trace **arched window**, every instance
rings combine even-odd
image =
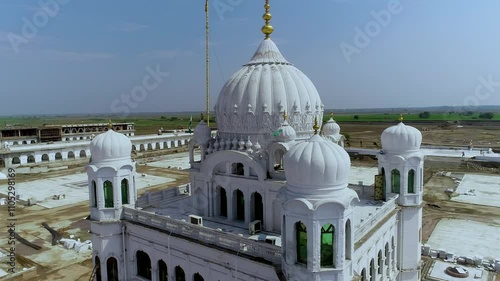
[[[151,262],[150,258],[148,254],[142,251],[137,251],[136,255],[137,271],[137,275],[146,279],[150,280],[152,279],[151,270]]]
[[[234,175],[238,175],[243,176],[244,174],[244,165],[241,163],[233,163],[232,166],[232,174]]]
[[[386,243],[385,246],[385,258],[386,274],[388,277],[389,273],[389,243]]]
[[[383,271],[383,257],[382,250],[380,250],[378,254],[378,274],[382,275]]]
[[[321,230],[321,266],[324,267],[333,267],[334,265],[334,245],[333,247],[334,239],[334,227],[332,224],[328,224],[324,226],[323,226]]]
[[[195,273],[197,274],[194,274],[193,279],[193,281],[204,281],[204,279],[199,273]]]
[[[383,178],[383,187],[384,197],[385,199],[386,189],[386,179],[385,170],[383,167],[381,170],[381,174]]]
[[[361,272],[361,281],[366,281],[366,270],[364,267],[363,270]]]
[[[79,154],[80,158],[86,158],[86,151],[85,150],[81,150]]]
[[[345,230],[346,241],[345,244],[345,250],[346,260],[351,260],[352,243],[351,236],[351,221],[348,219],[346,223]]]
[[[296,235],[296,245],[297,263],[299,263],[307,265],[307,230],[305,225],[301,222],[297,222],[295,225]]]
[[[176,266],[175,269],[175,281],[186,281],[185,274],[184,270],[179,266]]]
[[[158,272],[159,276],[158,280],[161,281],[168,281],[168,269],[166,264],[163,260],[159,260],[158,263]]]
[[[95,280],[98,281],[102,281],[101,270],[100,263],[100,259],[97,255],[95,258]]]
[[[227,196],[226,191],[224,188],[220,187],[219,196],[220,194],[220,216],[227,217]]]
[[[59,152],[58,151],[55,155],[55,160],[58,161],[62,160],[62,154]]]
[[[284,151],[280,149],[277,149],[274,153],[274,170],[277,171],[283,171],[284,169],[283,161]]]
[[[29,155],[27,158],[27,162],[30,163],[35,163],[35,157],[33,155]]]
[[[114,257],[110,257],[107,261],[107,280],[110,281],[119,281],[118,276],[118,265],[117,261]]]
[[[251,205],[252,207],[252,221],[259,220],[260,220],[263,225],[263,202],[262,197],[258,192],[254,192],[251,199],[252,203]]]
[[[94,181],[92,181],[92,186],[93,200],[92,205],[95,207],[97,207],[98,202],[97,195],[97,189],[96,182]]]
[[[75,155],[73,151],[69,151],[67,155],[67,158],[70,159],[74,159],[75,157]]]
[[[12,158],[12,164],[20,164],[20,158],[19,157],[16,157]]]
[[[398,170],[397,169],[393,169],[395,170],[392,170],[391,175],[392,189],[392,193],[396,193],[399,194],[400,192],[400,174]]]
[[[43,163],[44,162],[49,162],[49,158],[48,154],[43,154],[41,159]]]
[[[121,188],[122,204],[129,204],[129,188],[128,181],[127,179],[123,179],[121,182]]]
[[[239,220],[244,221],[245,219],[245,208],[244,195],[242,191],[241,190],[237,190],[235,191],[236,197],[235,195],[236,205],[236,220]]]
[[[411,169],[408,174],[408,193],[415,193],[414,189],[415,179],[415,171],[412,169]]]
[[[113,189],[113,185],[111,181],[105,181],[103,185],[104,197],[105,204],[105,208],[113,208],[114,206]]]
[[[373,258],[370,262],[370,281],[374,281],[376,280],[375,277],[376,272],[375,271],[375,264]]]

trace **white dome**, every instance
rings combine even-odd
[[[420,131],[412,126],[408,126],[400,122],[399,124],[390,127],[384,130],[381,136],[381,141],[383,150],[391,153],[395,153],[410,152],[419,150],[421,145],[422,139],[422,135]]]
[[[342,189],[347,187],[348,179],[348,175],[350,168],[350,160],[349,156],[345,150],[337,144],[325,141],[320,135],[315,135],[309,139],[293,146],[284,156],[284,165],[286,178],[289,190],[295,193],[305,195],[318,194],[326,194],[336,190]]]
[[[330,118],[322,127],[322,134],[326,136],[340,135],[340,127],[333,118]]]
[[[92,163],[94,163],[111,160],[118,160],[129,159],[131,158],[132,144],[129,138],[124,135],[120,133],[114,132],[111,128],[107,132],[99,134],[91,141],[90,145],[91,159]]]
[[[271,39],[266,39],[260,45],[251,60],[232,76],[225,84],[220,93],[215,107],[218,131],[223,138],[248,135],[256,138],[265,134],[272,133],[273,129],[278,128],[283,120],[282,116],[285,110],[288,114],[288,122],[295,130],[299,138],[308,137],[313,133],[312,129],[315,115],[322,120],[324,107],[316,88],[307,76],[291,64],[284,58],[275,44]]]
[[[279,128],[278,131],[282,131],[280,133],[276,138],[277,141],[280,142],[288,142],[292,141],[296,139],[296,132],[293,128],[293,127],[289,125],[287,121],[285,120]]]
[[[195,127],[194,131],[193,138],[197,144],[202,145],[206,144],[211,137],[211,130],[207,125],[204,120],[201,120],[199,124]]]

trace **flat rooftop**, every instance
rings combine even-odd
[[[444,249],[445,251],[453,253],[457,256],[466,256],[473,257],[477,255],[489,259],[500,258],[500,237],[499,233],[500,225],[490,224],[467,220],[455,219],[441,219],[436,226],[427,243],[433,249]]]
[[[453,201],[471,204],[500,207],[500,176],[485,175],[471,174],[465,174],[456,190],[459,195],[450,199]],[[468,192],[472,190],[474,192]]]
[[[88,178],[86,173],[79,173],[81,174],[76,174],[52,178],[36,180],[33,181],[17,183],[16,188],[16,194],[20,194],[20,199],[27,200],[30,198],[34,198],[37,200],[37,204],[46,208],[53,208],[78,203],[89,200]],[[148,187],[175,181],[175,179],[150,175],[142,176],[139,173],[136,177],[136,186],[138,190]],[[7,184],[0,184],[0,193],[6,195],[7,195]],[[60,200],[52,199],[54,195],[60,195],[65,194],[65,198]]]

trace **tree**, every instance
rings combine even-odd
[[[491,119],[495,116],[494,115],[492,112],[489,112],[485,113],[481,113],[479,116],[480,119]]]
[[[419,113],[419,118],[429,118],[430,116],[430,112],[427,111]]]
[[[359,120],[359,116],[358,115],[354,115],[353,119],[354,117],[354,120]]]

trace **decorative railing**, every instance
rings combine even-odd
[[[257,258],[261,258],[275,264],[281,264],[281,247],[263,242],[253,240],[236,235],[190,223],[159,215],[154,214],[139,210],[124,207],[124,219],[130,221],[168,231],[175,234],[188,237],[199,241],[208,244],[227,249],[232,250],[240,254],[245,254]]]
[[[392,197],[376,210],[373,215],[372,215],[366,220],[360,223],[359,227],[355,229],[354,237],[354,241],[358,241],[362,238],[378,223],[389,213],[396,208],[395,199],[396,201],[397,196]]]

